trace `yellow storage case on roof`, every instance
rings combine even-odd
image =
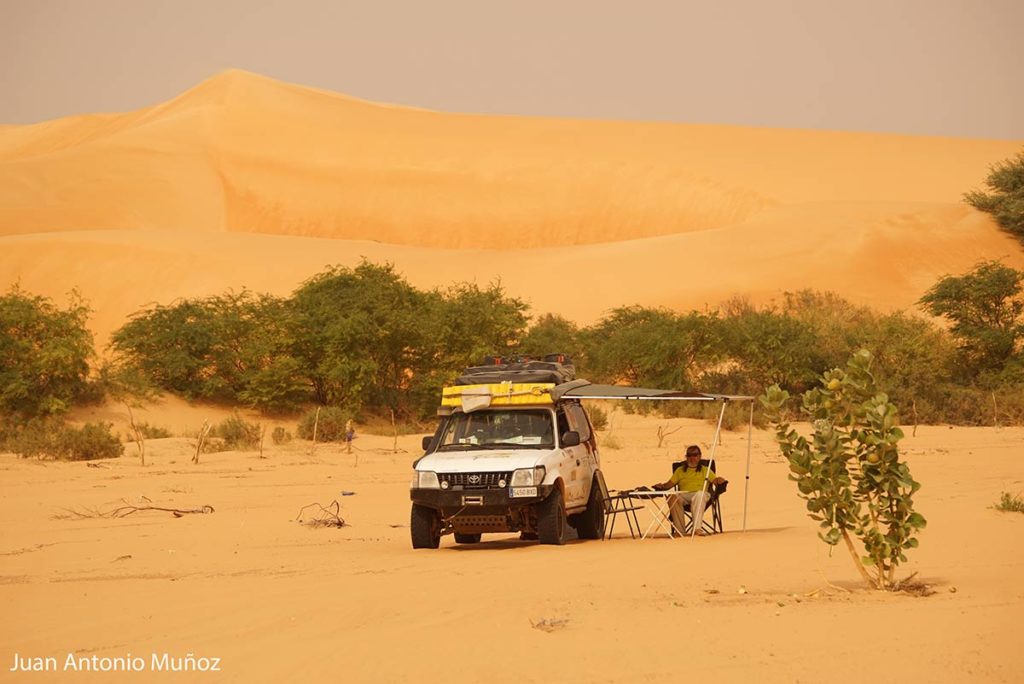
[[[556,386],[552,383],[506,383],[471,385],[463,385],[444,387],[442,391],[442,406],[453,407],[462,407],[465,411],[490,406],[553,405],[550,390]]]

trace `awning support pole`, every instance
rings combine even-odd
[[[721,428],[723,421],[727,403],[727,399],[722,399],[722,405],[714,437],[711,448],[711,452],[709,460],[709,464],[715,462],[715,454],[720,438]],[[710,466],[705,472],[704,481],[702,491],[702,498],[706,499],[708,487],[708,480],[710,472]],[[697,520],[694,516],[691,538],[695,538],[697,530],[701,528],[703,521]]]
[[[750,415],[748,423],[748,443],[746,467],[744,494],[743,520],[742,531],[746,531],[750,474],[750,470],[752,446],[752,430],[754,407],[754,402],[750,401]]]

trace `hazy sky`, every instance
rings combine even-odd
[[[733,124],[1024,139],[1024,0],[764,0],[647,2],[391,0],[0,0],[0,123],[30,123],[75,113],[128,110],[165,101],[224,68],[238,67],[286,81],[319,87],[373,100],[450,111]]]

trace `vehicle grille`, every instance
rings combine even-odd
[[[495,489],[500,487],[499,481],[504,481],[506,487],[510,484],[511,472],[483,472],[479,473],[437,473],[440,482],[447,482],[450,489]]]

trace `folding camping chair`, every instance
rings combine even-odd
[[[610,538],[613,532],[616,517],[620,514],[624,515],[630,532],[631,538],[635,539],[637,535],[641,533],[639,522],[635,513],[644,506],[634,506],[630,498],[620,493],[612,494],[608,489],[602,471],[596,473],[605,514],[604,527],[602,534],[602,540]],[[611,517],[611,525],[607,522]]]
[[[728,485],[727,481],[720,485],[713,484],[709,481],[707,485],[708,498],[705,508],[705,517],[701,522],[703,531],[712,534],[719,533],[724,531],[721,514],[719,497],[726,491]],[[684,536],[693,534],[693,515],[690,504],[686,503],[683,507],[686,525],[684,532]],[[711,471],[715,471],[715,462],[702,458],[699,462],[699,467],[709,466]],[[672,463],[672,474],[678,468],[686,464],[684,460]],[[707,520],[707,514],[710,510],[711,520]]]

